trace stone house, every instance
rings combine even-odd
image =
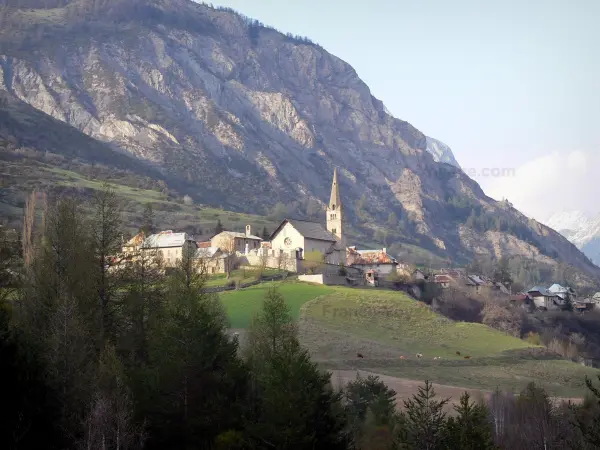
[[[246,225],[246,229],[245,233],[229,231],[224,231],[214,236],[210,239],[211,247],[219,248],[226,253],[235,253],[246,254],[251,250],[257,249],[261,247],[262,238],[259,237],[252,234],[250,225]]]
[[[212,274],[226,273],[234,268],[233,267],[235,256],[227,254],[217,247],[208,247],[204,246],[197,249],[193,257],[198,261],[198,270],[205,270],[207,274],[211,275]]]
[[[434,282],[438,284],[441,288],[446,289],[451,287],[452,286],[458,286],[458,281],[449,275],[444,273],[445,274],[438,274],[434,275]]]
[[[195,252],[197,246],[195,241],[191,236],[186,233],[176,233],[171,230],[166,230],[146,237],[143,233],[139,233],[123,245],[122,251],[125,256],[130,258],[135,256],[138,252],[153,253],[159,258],[161,258],[165,267],[174,267],[182,258],[184,249],[188,249],[191,252]]]
[[[532,300],[536,308],[546,310],[560,310],[565,308],[567,303],[563,298],[559,297],[556,293],[552,292],[545,288],[540,286],[536,286],[532,288],[526,293]]]
[[[346,257],[346,266],[355,267],[364,271],[365,272],[372,271],[378,275],[378,277],[384,277],[389,274],[396,273],[399,264],[397,260],[387,253],[386,248],[375,250],[358,250],[355,245],[347,248]]]

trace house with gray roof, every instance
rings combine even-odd
[[[162,260],[164,267],[174,267],[182,258],[184,249],[188,249],[190,252],[194,252],[197,247],[195,240],[191,236],[186,233],[180,232],[174,232],[171,230],[167,230],[147,236],[142,232],[139,233],[124,244],[122,250],[125,255],[135,259],[137,254],[141,252],[154,255]]]

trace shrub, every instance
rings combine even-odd
[[[541,339],[538,333],[533,332],[529,332],[527,338],[527,342],[533,345],[540,345],[542,344]]]

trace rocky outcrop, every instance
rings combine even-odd
[[[250,212],[264,213],[277,202],[291,203],[309,199],[326,200],[333,167],[337,166],[348,215],[356,230],[372,233],[372,226],[383,224],[391,211],[411,226],[389,230],[407,241],[426,246],[444,256],[465,258],[479,250],[509,248],[518,253],[521,238],[507,229],[507,244],[485,232],[470,230],[468,240],[463,227],[471,208],[483,214],[500,217],[514,229],[526,228],[531,243],[543,257],[559,258],[596,276],[600,271],[557,233],[533,227],[523,215],[486,197],[477,184],[461,171],[447,146],[426,136],[407,122],[391,116],[350,65],[305,39],[293,38],[259,25],[231,11],[215,9],[186,0],[112,0],[104,2],[77,0],[44,15],[32,10],[11,10],[10,22],[18,27],[0,27],[0,88],[41,111],[156,168],[173,180],[184,180],[194,188],[186,192],[198,201]],[[360,214],[355,205],[363,195],[366,201]],[[557,256],[553,253],[557,247],[566,250]],[[27,0],[43,8],[43,1]]]

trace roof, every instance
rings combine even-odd
[[[331,192],[329,206],[330,209],[334,209],[338,208],[338,209],[342,207],[341,196],[340,196],[338,180],[337,173],[337,168],[334,168],[334,171]]]
[[[129,240],[126,242],[125,246],[130,247],[136,247],[141,246],[145,239],[145,234],[143,231],[138,233]]]
[[[548,291],[555,293],[567,293],[568,291],[568,289],[564,287],[559,284],[553,284],[549,289],[548,287]]]
[[[434,281],[437,283],[447,283],[445,282],[451,283],[449,282],[455,283],[455,280],[450,275],[446,274],[436,274],[434,277]]]
[[[600,292],[597,292],[597,294],[596,292],[592,298],[596,300],[600,300]]]
[[[144,240],[143,247],[148,248],[158,248],[179,247],[183,246],[186,241],[190,241],[195,242],[191,238],[187,233],[174,233],[170,230],[169,230],[158,233],[149,236]]]
[[[439,272],[442,274],[446,274],[456,279],[461,279],[466,277],[466,270],[464,269],[443,269]]]
[[[337,241],[337,237],[324,228],[320,223],[300,220],[296,219],[284,219],[270,237],[269,240],[272,240],[287,223],[294,227],[300,234],[306,238],[336,243]]]
[[[214,258],[220,251],[221,250],[217,247],[204,247],[202,248],[198,248],[195,253],[194,256],[196,258]]]
[[[222,231],[222,232],[212,237],[211,239],[213,239],[218,236],[222,235],[227,236],[233,238],[241,238],[254,240],[258,240],[262,241],[262,238],[254,235],[248,235],[242,232],[226,231]]]
[[[211,247],[211,242],[209,241],[205,241],[199,242],[201,241],[196,241],[197,247],[200,248],[207,248]]]
[[[397,260],[387,253],[385,249],[373,250],[357,250],[354,248],[347,248],[347,260],[349,265],[360,265],[383,264],[398,264]]]

